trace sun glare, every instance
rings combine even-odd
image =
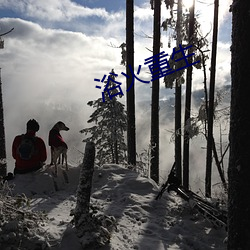
[[[183,0],[183,4],[188,10],[193,4],[193,0]]]

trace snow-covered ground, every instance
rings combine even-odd
[[[154,200],[160,189],[147,179],[142,177],[137,173],[117,165],[104,165],[103,167],[95,169],[94,173],[91,202],[101,212],[107,215],[115,217],[116,221],[116,226],[111,235],[110,244],[101,249],[110,250],[136,249],[145,250],[187,250],[226,249],[226,245],[223,242],[226,236],[225,228],[216,229],[207,221],[195,212],[191,210],[187,203],[174,193],[169,194],[165,192],[160,200]],[[9,186],[15,185],[12,195],[24,193],[30,198],[28,210],[44,212],[39,217],[46,216],[35,224],[33,223],[39,216],[28,220],[26,216],[26,231],[22,231],[25,236],[20,235],[20,224],[25,218],[18,220],[13,216],[5,217],[0,234],[0,250],[23,249],[35,249],[78,250],[83,249],[74,231],[70,222],[73,218],[70,214],[71,210],[75,208],[76,202],[76,191],[78,183],[80,167],[71,167],[69,173],[69,184],[65,183],[61,171],[57,179],[59,191],[55,191],[52,177],[49,170],[39,173],[35,173],[17,176],[14,180],[9,181]],[[37,248],[28,248],[29,244],[25,240],[31,242],[38,241]],[[11,248],[11,245],[18,241],[18,237],[23,240],[19,240],[19,248]],[[40,244],[45,239],[50,247]]]

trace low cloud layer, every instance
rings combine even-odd
[[[72,163],[78,162],[81,155],[78,151],[83,151],[82,136],[78,131],[84,127],[93,110],[87,106],[87,102],[101,97],[101,90],[95,88],[94,78],[100,78],[114,68],[122,85],[124,94],[126,94],[125,77],[120,74],[125,71],[125,67],[120,65],[121,53],[120,44],[125,42],[125,9],[120,9],[113,12],[103,8],[82,6],[72,1],[67,0],[61,1],[50,1],[51,5],[30,1],[23,1],[5,0],[0,2],[0,9],[12,9],[14,17],[7,17],[1,16],[0,23],[0,32],[4,32],[14,27],[14,31],[4,37],[6,47],[0,51],[1,57],[2,81],[8,160],[9,171],[13,169],[13,161],[10,150],[13,138],[16,134],[25,132],[25,125],[28,119],[33,118],[37,119],[41,125],[41,129],[38,134],[47,142],[48,131],[58,120],[62,120],[70,127],[70,131],[63,133],[64,138],[69,144]],[[145,59],[151,56],[152,40],[153,13],[148,2],[140,0],[135,9],[135,71],[139,65],[143,65]],[[138,151],[148,146],[150,135],[150,115],[145,120],[145,113],[150,114],[151,84],[135,82],[136,91],[137,135],[143,135],[143,138],[138,138]],[[218,60],[217,79],[218,87],[230,83],[230,54],[229,50],[230,42],[222,40],[218,45]],[[169,141],[170,136],[168,131],[173,129],[172,123],[161,127],[161,167],[166,173],[166,166],[171,164],[174,154]],[[203,89],[203,72],[195,70],[193,90]],[[166,90],[161,79],[161,100],[174,95],[174,90]],[[224,11],[220,18],[221,27],[226,27],[222,20],[230,20],[228,12]],[[145,65],[139,76],[143,79],[151,79]],[[163,31],[162,36],[163,46],[161,50],[167,50],[167,36]],[[211,14],[203,10],[200,17],[204,21],[202,15],[209,14],[209,21],[211,29]],[[147,102],[146,112],[138,103]],[[126,99],[124,95],[120,100],[124,103]],[[208,70],[211,62],[207,62]],[[162,17],[167,14],[164,10]]]

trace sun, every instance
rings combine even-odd
[[[188,10],[191,6],[192,8],[193,2],[193,0],[183,0],[183,1],[184,8],[185,6]]]

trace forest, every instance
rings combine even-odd
[[[216,77],[221,72],[217,64],[220,0],[213,0],[213,22],[209,33],[203,34],[203,29],[196,7],[198,1],[192,0],[187,7],[184,0],[150,0],[150,7],[153,13],[152,20],[153,34],[143,33],[142,38],[151,40],[151,47],[144,48],[152,55],[144,60],[144,66],[135,64],[136,49],[135,45],[139,35],[135,33],[135,1],[126,0],[125,23],[125,39],[120,46],[110,43],[112,50],[120,56],[120,66],[123,71],[122,75],[127,89],[122,89],[118,77],[117,66],[109,69],[109,75],[101,80],[93,79],[104,85],[101,97],[87,102],[88,110],[93,111],[80,132],[84,137],[83,141],[86,145],[86,150],[93,146],[90,159],[83,157],[83,163],[86,167],[85,172],[81,172],[77,204],[74,215],[77,226],[81,225],[80,218],[88,224],[95,223],[89,217],[83,218],[80,214],[87,214],[89,207],[84,210],[85,202],[89,204],[91,191],[86,189],[91,186],[91,176],[89,167],[117,164],[134,171],[153,182],[158,188],[159,192],[156,199],[160,199],[165,191],[173,190],[185,201],[192,201],[198,212],[226,228],[227,234],[227,250],[250,249],[249,229],[250,225],[249,211],[250,171],[249,167],[250,145],[248,92],[249,94],[248,74],[250,66],[247,47],[250,41],[250,36],[247,28],[250,23],[250,2],[246,0],[234,0],[227,10],[232,16],[231,40],[230,44],[231,62],[230,66],[231,80],[221,87]],[[7,164],[5,115],[2,77],[0,73],[0,176],[4,179],[7,175]],[[145,113],[151,123],[146,126],[143,122],[138,125],[136,111],[141,104],[135,100],[139,92],[135,89],[138,82],[150,87],[151,100],[148,101],[150,109]],[[160,154],[167,150],[161,142],[161,131],[168,124],[173,124],[172,128],[167,127],[170,140],[174,150],[171,154],[173,160],[168,167],[167,174],[162,175]],[[204,192],[197,193],[193,191],[195,171],[192,165],[197,157],[194,152],[198,147],[195,141],[202,141],[204,160],[198,160],[204,173],[203,188]],[[226,205],[226,213],[205,202],[213,199],[214,192],[218,187]],[[147,145],[139,152],[138,134],[143,135],[144,125],[150,135]],[[11,27],[6,31],[0,33],[0,49],[5,49],[6,44],[3,39],[8,38],[16,31]],[[161,99],[160,92],[162,86],[174,94],[166,101]],[[201,76],[202,91],[193,89],[195,75]],[[141,67],[148,68],[146,74],[141,73]],[[171,52],[164,52],[165,47]],[[91,230],[98,230],[93,226]]]

